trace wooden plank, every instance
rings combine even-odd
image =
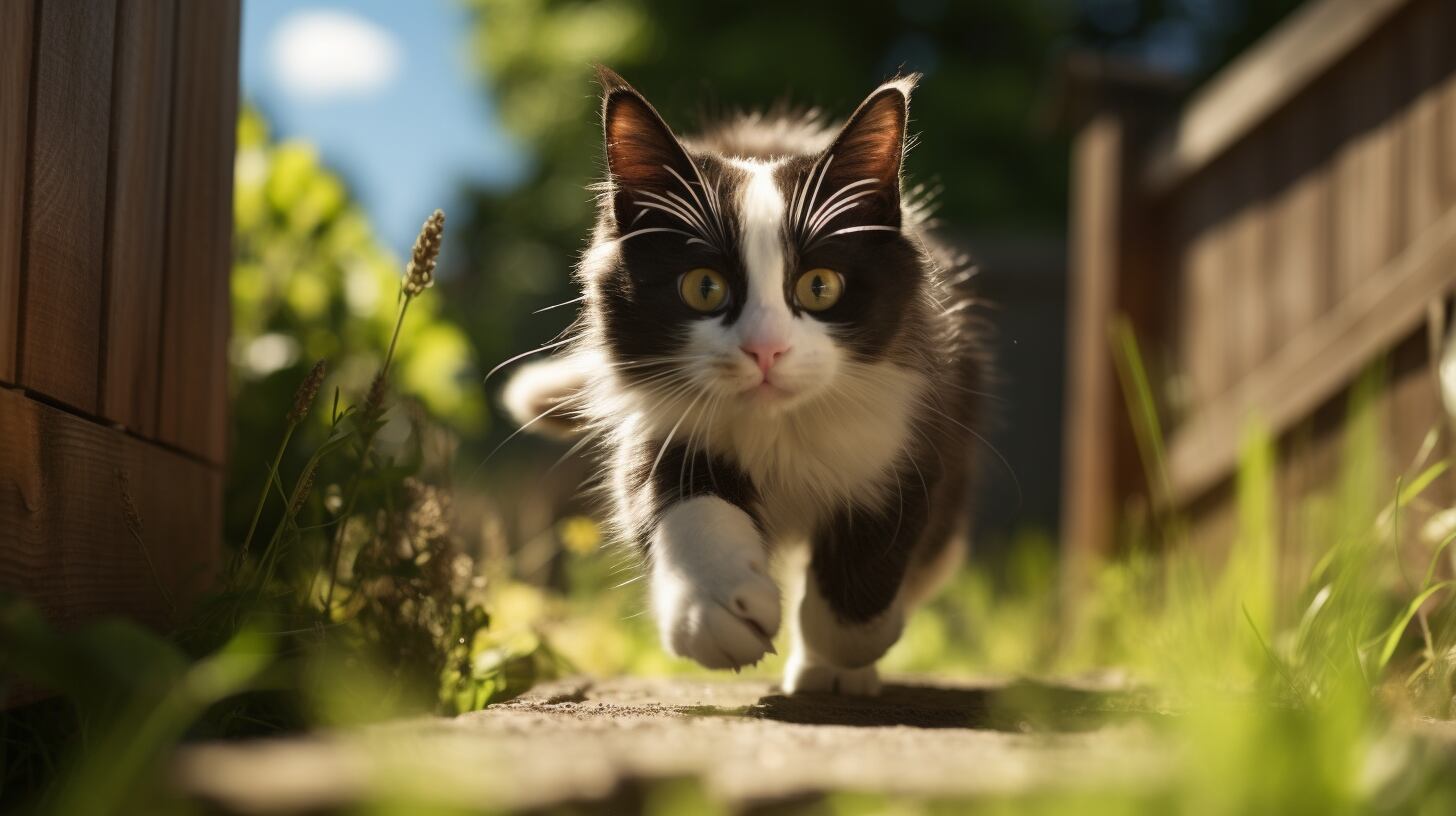
[[[1278,238],[1268,242],[1270,273],[1273,277],[1271,353],[1300,333],[1330,306],[1332,295],[1329,276],[1332,259],[1330,250],[1331,230],[1330,170],[1326,153],[1311,147],[1328,141],[1328,127],[1324,119],[1324,94],[1318,94],[1298,99],[1273,127],[1274,151],[1273,165],[1282,187],[1270,204],[1271,229]]]
[[[1119,263],[1119,236],[1122,226],[1122,186],[1125,127],[1116,115],[1103,115],[1081,129],[1073,146],[1073,161],[1071,274],[1069,279],[1068,382],[1065,406],[1064,538],[1069,553],[1076,559],[1106,553],[1113,539],[1115,525],[1114,442],[1109,431],[1120,404],[1108,343],[1116,304]]]
[[[1196,496],[1230,475],[1235,464],[1241,428],[1253,411],[1276,433],[1282,433],[1351,383],[1362,367],[1425,323],[1429,303],[1456,292],[1456,217],[1453,206],[1383,269],[1367,277],[1360,287],[1307,330],[1295,338],[1230,393],[1206,407],[1174,435],[1169,446],[1169,465],[1175,496],[1180,501]]]
[[[1406,195],[1402,241],[1411,240],[1439,216],[1443,209],[1441,184],[1440,125],[1441,84],[1444,77],[1443,51],[1448,50],[1454,30],[1442,26],[1452,21],[1447,17],[1450,3],[1424,2],[1416,5],[1401,33],[1410,64],[1408,74],[1410,86],[1405,95],[1413,100],[1405,113],[1407,138],[1403,161],[1403,188]]]
[[[19,383],[85,412],[95,413],[97,405],[107,174],[115,4],[70,0],[46,0],[39,8],[32,132],[25,229],[25,281],[21,306],[24,334],[19,345]]]
[[[0,4],[0,382],[14,383],[16,371],[16,349],[19,336],[19,305],[21,281],[21,250],[23,227],[25,172],[28,142],[28,121],[35,3],[31,0],[12,0]]]
[[[1183,403],[1188,407],[1206,404],[1222,393],[1229,381],[1228,349],[1224,317],[1228,311],[1226,275],[1226,230],[1220,222],[1218,189],[1211,184],[1195,183],[1189,189],[1180,211],[1184,220],[1181,280],[1178,310],[1182,327],[1179,356],[1182,370],[1187,376],[1188,394]]]
[[[1214,78],[1185,107],[1177,122],[1157,141],[1146,162],[1143,176],[1147,190],[1155,194],[1166,192],[1211,163],[1354,49],[1411,0],[1321,0],[1306,4]]]
[[[159,583],[174,602],[184,604],[209,584],[219,558],[222,477],[220,470],[38,402],[13,389],[0,389],[0,531],[0,588],[33,599],[52,620],[64,623],[104,614],[127,614],[161,627],[172,621]],[[129,522],[128,497],[140,524]]]
[[[123,3],[118,20],[115,105],[112,130],[112,175],[105,303],[105,347],[100,386],[102,416],[146,436],[156,435],[163,269],[165,251],[173,44],[176,9],[175,0],[149,0]]]
[[[1398,172],[1399,121],[1391,109],[1391,98],[1396,82],[1397,50],[1389,40],[1361,50],[1340,72],[1337,85],[1344,101],[1338,126],[1344,140],[1335,164],[1335,199],[1337,234],[1335,257],[1337,300],[1351,296],[1368,276],[1375,273],[1394,251],[1398,210],[1396,187]]]
[[[1443,50],[1439,70],[1442,78],[1437,92],[1439,99],[1438,120],[1441,191],[1442,203],[1449,205],[1456,202],[1456,48],[1449,47],[1449,38]],[[1442,3],[1442,31],[1456,31],[1456,7],[1449,3]]]
[[[237,97],[238,2],[180,3],[177,25],[177,72],[172,112],[169,228],[163,305],[158,416],[158,438],[217,463],[226,457],[226,343],[229,325],[227,285],[231,259],[231,195]]]
[[[1265,162],[1270,144],[1268,133],[1255,133],[1228,155],[1232,164],[1226,184],[1230,185],[1237,209],[1229,220],[1223,277],[1230,290],[1226,312],[1230,384],[1236,383],[1263,360],[1268,350],[1268,317],[1272,272],[1266,265],[1265,243],[1269,216],[1265,200],[1267,179]]]

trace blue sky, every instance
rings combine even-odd
[[[469,67],[469,19],[455,0],[248,0],[243,3],[242,97],[263,111],[278,138],[300,137],[317,145],[326,164],[339,171],[368,212],[385,243],[400,253],[406,252],[424,218],[437,205],[450,211],[464,182],[507,187],[520,178],[523,153],[499,127],[489,99]]]

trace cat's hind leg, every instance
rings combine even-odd
[[[878,615],[862,622],[847,622],[837,615],[817,587],[812,575],[804,575],[802,596],[792,630],[791,652],[786,667],[782,689],[789,694],[815,692],[854,695],[877,695],[882,688],[875,663],[899,639],[905,618],[898,604],[893,604]]]

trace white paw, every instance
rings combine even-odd
[[[698,583],[689,582],[678,576],[658,576],[655,604],[665,647],[674,654],[694,660],[705,667],[715,669],[736,668],[756,663],[773,649],[771,638],[776,634],[780,623],[780,600],[778,588],[765,574],[745,568],[734,575],[716,576]]]
[[[844,669],[814,662],[808,659],[798,658],[791,660],[786,670],[783,687],[786,694],[813,693],[828,693],[861,696],[876,696],[881,692],[882,686],[877,670],[873,664],[851,669]]]
[[[711,669],[735,669],[758,662],[767,653],[773,652],[772,640],[781,623],[781,601],[778,587],[768,575],[766,555],[759,534],[745,513],[720,499],[704,497],[679,504],[665,514],[653,539],[653,603],[665,649]]]

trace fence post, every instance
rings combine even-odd
[[[1143,491],[1145,482],[1110,343],[1116,319],[1128,317],[1142,341],[1160,336],[1166,296],[1162,227],[1158,211],[1141,194],[1142,159],[1151,140],[1172,113],[1181,86],[1168,77],[1107,59],[1081,56],[1069,60],[1062,81],[1060,115],[1073,126],[1070,214],[1071,240],[1068,299],[1068,341],[1062,527],[1063,550],[1072,585],[1080,585],[1079,574],[1091,559],[1109,553],[1115,545],[1121,511],[1130,497]]]

